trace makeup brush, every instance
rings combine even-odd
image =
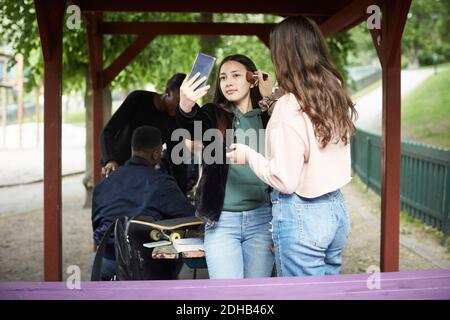
[[[255,73],[250,72],[252,71],[247,71],[246,76],[246,80],[251,83],[255,82],[258,79],[258,75]],[[266,81],[268,77],[268,75],[267,73],[263,73],[263,80]]]

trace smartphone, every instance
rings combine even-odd
[[[199,85],[196,89],[203,87],[207,85],[207,82],[215,63],[216,59],[216,58],[202,53],[198,53],[189,76],[189,79],[193,77],[196,73],[200,73],[199,79],[206,76],[206,80],[200,85]]]

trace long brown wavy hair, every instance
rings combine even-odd
[[[279,87],[284,92],[293,93],[297,99],[303,112],[309,116],[313,125],[316,138],[323,149],[330,142],[337,143],[341,141],[346,145],[350,142],[350,138],[356,132],[352,119],[357,117],[357,113],[353,103],[346,90],[344,80],[333,63],[324,39],[319,28],[315,22],[303,16],[293,16],[285,19],[272,30],[270,37],[270,42],[272,61],[274,65],[276,77]]]

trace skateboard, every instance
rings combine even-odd
[[[148,226],[152,229],[150,233],[150,238],[154,241],[158,241],[164,238],[172,242],[177,239],[185,237],[189,234],[189,235],[198,236],[201,232],[200,227],[205,223],[197,217],[183,217],[181,218],[167,219],[158,221],[154,221],[150,222],[142,220],[131,220],[132,223],[140,224]]]

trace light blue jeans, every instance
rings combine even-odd
[[[237,212],[222,211],[219,221],[213,225],[209,224],[205,224],[205,252],[209,275],[210,279],[232,279],[266,277],[270,277],[274,263],[274,258],[269,248],[272,243],[271,227],[270,223],[272,218],[271,206],[267,204],[254,210]]]
[[[339,274],[342,261],[342,254],[348,239],[350,227],[349,215],[340,189],[316,198],[310,199],[301,197],[296,194],[284,194],[273,190],[271,194],[273,221],[273,238],[275,249],[275,259],[278,276],[330,275]]]

